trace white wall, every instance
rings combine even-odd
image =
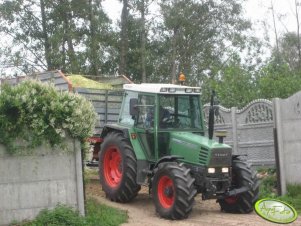
[[[33,219],[43,208],[53,208],[59,203],[66,204],[75,208],[84,216],[84,199],[82,173],[82,165],[80,143],[74,140],[68,140],[67,144],[69,149],[75,151],[69,154],[56,154],[48,148],[44,147],[40,147],[35,150],[36,155],[30,156],[11,156],[6,153],[4,146],[0,145],[0,225],[6,225],[13,221],[21,221],[25,219]]]

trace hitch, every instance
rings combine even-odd
[[[250,190],[250,188],[246,186],[243,186],[243,187],[236,189],[231,190],[225,193],[226,197],[233,196],[237,196],[239,194],[246,192]]]

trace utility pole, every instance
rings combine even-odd
[[[270,8],[272,12],[273,20],[274,30],[276,42],[276,47],[277,55],[277,59],[279,56],[279,46],[278,35],[276,26],[275,15],[274,9],[273,0],[271,0],[271,8]]]
[[[299,2],[296,0],[295,1],[295,10],[297,26],[297,37],[298,53],[298,68],[300,68],[301,64],[300,65],[301,61],[301,50],[300,35],[300,29],[299,18],[298,7],[300,6],[300,2]]]

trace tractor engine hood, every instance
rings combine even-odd
[[[196,134],[189,132],[171,132],[170,137],[170,144],[169,148],[172,155],[176,155],[184,157],[183,161],[187,163],[216,167],[231,166],[232,156],[232,148],[228,145],[219,143],[214,140],[211,140],[206,137]]]

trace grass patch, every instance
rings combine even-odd
[[[98,168],[85,168],[84,171],[84,185],[86,185],[90,183],[92,179],[93,180],[95,178],[99,179],[97,178],[99,178]]]
[[[276,174],[272,175],[267,175],[265,178],[261,179],[261,183],[259,189],[259,197],[260,199],[265,198],[275,198],[277,195],[277,181]]]
[[[13,223],[10,225],[15,226],[58,226],[56,225],[65,226],[116,226],[121,224],[127,222],[128,217],[125,211],[120,210],[109,207],[103,204],[99,204],[96,200],[92,199],[88,199],[86,204],[86,208],[87,212],[86,217],[80,216],[78,212],[71,208],[67,206],[63,205],[58,205],[55,209],[51,210],[46,209],[41,211],[36,218],[32,221],[17,223]]]
[[[288,184],[287,187],[287,194],[283,196],[278,196],[277,193],[277,178],[275,169],[261,169],[257,170],[260,175],[263,175],[261,179],[260,190],[260,194],[259,198],[261,199],[266,198],[274,198],[285,202],[293,206],[300,215],[301,213],[301,185],[296,185]]]
[[[287,186],[287,193],[286,195],[277,197],[277,199],[281,200],[285,202],[286,202],[294,207],[298,213],[299,214],[301,214],[301,185],[296,185],[290,184],[288,185]]]
[[[85,76],[77,75],[69,75],[67,78],[70,80],[74,88],[75,87],[89,88],[100,89],[112,89],[112,85],[107,83],[102,83],[83,77]]]
[[[120,210],[101,204],[97,203],[94,199],[89,199],[86,206],[87,208],[87,212],[86,223],[85,225],[93,226],[95,225],[112,226],[119,225],[127,221],[128,217],[125,211]]]

